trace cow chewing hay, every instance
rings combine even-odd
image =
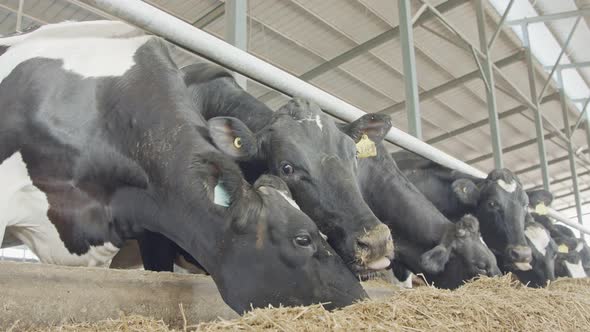
[[[319,305],[305,307],[257,309],[236,320],[221,320],[193,325],[186,325],[180,330],[191,331],[324,331],[330,330],[341,331],[363,330],[380,331],[496,331],[500,330],[537,331],[566,331],[590,329],[590,279],[559,279],[544,289],[526,288],[509,275],[499,278],[484,278],[470,282],[454,291],[442,290],[431,287],[420,287],[413,289],[396,291],[396,295],[388,299],[370,300],[355,304],[340,310],[329,312]],[[44,331],[173,331],[164,322],[139,316],[124,316],[117,320],[108,320],[94,324],[86,323],[48,328]]]

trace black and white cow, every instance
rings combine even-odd
[[[525,221],[525,234],[527,242],[532,251],[532,259],[531,263],[532,269],[527,271],[515,270],[513,272],[521,282],[529,286],[536,287],[545,287],[551,281],[555,280],[555,264],[557,252],[557,245],[550,235],[550,231],[541,223],[537,221],[537,217],[533,214],[527,214]]]
[[[479,221],[483,239],[496,256],[499,268],[505,271],[526,271],[531,269],[532,254],[525,237],[524,226],[526,216],[528,212],[528,198],[515,174],[506,169],[491,170],[486,179],[481,179],[450,169],[410,152],[402,151],[391,154],[401,170],[416,187],[446,216],[452,220],[456,220],[466,214],[473,214]]]
[[[255,133],[248,138],[255,142],[252,148],[235,150],[233,140],[216,140],[216,144],[226,153],[242,161],[242,167],[251,179],[265,172],[281,177],[288,184],[296,202],[306,214],[310,216],[327,237],[330,244],[355,273],[386,268],[393,255],[393,245],[390,230],[376,218],[362,198],[356,178],[356,146],[352,139],[340,131],[333,120],[322,112],[318,106],[305,100],[296,98],[274,112],[239,87],[229,72],[221,67],[206,63],[199,63],[183,68],[185,82],[189,87],[194,108],[201,110],[205,119],[215,119],[218,129],[236,138],[243,135],[235,124],[243,122]],[[174,244],[155,240],[153,235],[150,241],[140,241],[142,251],[157,251],[164,247],[170,248]],[[167,261],[147,262],[149,268],[168,270],[173,266],[170,255]],[[151,256],[144,254],[144,258]]]
[[[586,257],[584,249],[588,247],[584,240],[576,238],[572,230],[568,227],[563,225],[555,224],[551,218],[547,215],[547,207],[549,207],[553,200],[552,194],[544,190],[532,190],[527,192],[530,202],[531,214],[535,221],[546,229],[551,238],[552,247],[554,247],[553,254],[554,277],[567,277],[582,278],[587,276],[586,270],[590,268],[590,257]]]
[[[466,216],[457,223],[452,223],[438,211],[398,168],[395,162],[385,148],[382,142],[383,137],[389,130],[392,125],[388,116],[373,114],[368,114],[347,125],[343,125],[341,129],[358,142],[369,139],[376,149],[373,157],[361,158],[358,162],[360,187],[364,198],[377,217],[390,227],[396,244],[395,251],[394,270],[400,272],[405,268],[415,273],[423,273],[428,281],[442,288],[455,288],[462,285],[464,281],[479,275],[494,276],[500,274],[493,254],[481,239],[478,222],[473,216]],[[398,279],[405,280],[397,274]]]
[[[108,262],[125,240],[147,230],[165,235],[197,259],[213,277],[225,301],[236,311],[243,312],[253,306],[280,305],[301,305],[327,301],[331,307],[341,307],[367,295],[341,259],[322,237],[315,224],[293,204],[286,182],[275,176],[263,176],[252,186],[245,181],[236,163],[211,143],[234,142],[235,151],[253,151],[258,143],[244,124],[231,120],[232,134],[241,133],[238,140],[223,129],[227,119],[205,121],[194,108],[181,73],[173,63],[164,40],[143,34],[123,23],[99,21],[44,26],[33,32],[1,39],[0,74],[0,190],[1,232],[8,226],[18,230],[13,233],[45,262],[69,265],[100,265]]]

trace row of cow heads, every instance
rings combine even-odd
[[[389,228],[379,221],[363,200],[356,180],[357,158],[357,148],[354,140],[338,128],[333,120],[324,114],[318,106],[305,100],[295,98],[276,112],[271,122],[261,130],[253,134],[241,120],[230,117],[218,117],[209,119],[210,137],[219,149],[237,160],[255,163],[263,166],[259,173],[267,172],[276,176],[286,183],[301,210],[314,220],[321,231],[327,235],[328,241],[353,272],[360,273],[369,270],[386,268],[393,257],[393,242]],[[350,129],[353,133],[365,132],[374,136],[377,127],[389,127],[390,123],[388,118],[376,118],[373,122],[359,123]],[[381,140],[387,131],[381,129]]]
[[[469,279],[479,274],[488,275],[495,275],[499,273],[494,255],[481,240],[478,221],[472,216],[466,216],[456,223],[452,223],[439,212],[428,200],[405,176],[399,169],[382,142],[383,136],[391,127],[389,116],[382,114],[368,114],[340,128],[360,144],[365,140],[375,143],[374,157],[359,160],[361,186],[366,199],[377,214],[399,237],[414,237],[435,240],[435,247],[419,254],[419,270],[431,275],[442,274],[457,281],[457,286],[463,280]],[[402,258],[417,257],[411,245],[400,252]],[[453,261],[457,274],[449,277],[447,266],[448,261]],[[436,235],[425,235],[429,233],[441,233]]]

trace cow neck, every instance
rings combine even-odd
[[[219,116],[229,116],[237,118],[246,124],[252,132],[256,132],[260,130],[272,121],[273,111],[264,104],[249,94],[237,85],[233,78],[222,77],[196,86],[191,87],[194,100],[199,100],[205,119],[208,119]]]
[[[364,198],[378,218],[392,229],[393,233],[403,233],[404,237],[408,238],[428,246],[440,243],[442,237],[451,223],[445,218],[403,174],[399,169],[392,158],[386,151],[382,144],[378,144],[378,155],[372,158],[360,159],[359,164],[359,175]]]

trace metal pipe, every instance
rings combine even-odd
[[[411,6],[409,0],[398,0],[399,25],[400,29],[401,50],[403,63],[404,83],[405,88],[406,106],[409,132],[418,139],[422,140],[422,133],[420,113],[420,105],[418,97],[418,87],[416,69],[416,63],[414,50],[413,29],[410,10]]]
[[[586,9],[581,9],[572,11],[557,13],[525,18],[509,21],[505,24],[512,25],[517,25],[530,23],[534,23],[545,22],[555,20],[568,18],[575,17],[590,16],[590,8]]]
[[[497,28],[492,36],[492,37],[488,44],[488,49],[491,49],[496,40],[496,39],[503,28],[504,24],[505,21],[515,1],[516,0],[510,0],[509,5],[508,3],[507,7],[498,24],[498,28]]]
[[[571,179],[571,176],[567,176],[567,177],[560,178],[552,181],[551,184],[557,184],[562,183]],[[590,175],[590,171],[584,171],[586,172],[579,173],[578,175],[579,179],[580,177]],[[526,189],[527,190],[534,190],[542,188],[542,186],[533,186]]]
[[[477,0],[476,3],[477,23],[481,50],[485,57],[485,61],[483,65],[482,77],[485,77],[484,81],[487,83],[486,96],[490,126],[490,129],[495,168],[499,169],[503,168],[503,158],[502,149],[500,128],[497,110],[494,79],[494,74],[491,62],[491,58],[488,47],[485,25],[484,5],[483,0]],[[474,52],[474,56],[477,61],[477,56],[475,53],[475,47],[471,47]]]
[[[568,156],[573,187],[575,198],[577,215],[579,224],[583,225],[582,208],[576,167],[574,158],[575,154],[572,142],[570,137],[568,144]],[[561,70],[559,70],[557,74],[557,80],[559,89],[561,106],[562,108],[563,122],[566,136],[571,137],[571,132],[569,124],[569,119],[568,110],[566,102],[566,97],[564,89],[564,85]],[[578,23],[581,17],[578,17]]]
[[[225,38],[228,43],[242,50],[247,51],[247,12],[248,0],[225,0]],[[246,90],[247,86],[247,78],[237,73],[234,73],[235,80],[239,86]]]
[[[419,95],[419,99],[423,102],[435,97],[440,94],[447,92],[458,86],[466,83],[478,77],[479,77],[479,70],[475,70],[464,75],[444,83],[429,90],[421,92]],[[524,50],[519,50],[508,56],[495,62],[495,66],[501,67],[508,66],[521,60],[524,54]],[[389,113],[393,114],[397,111],[403,110],[405,107],[405,100],[387,107],[379,111],[379,113]]]
[[[581,16],[576,19],[576,20],[564,44],[561,49],[560,53],[542,89],[539,95],[538,99],[542,99],[547,88],[552,79],[554,73],[557,69],[563,55],[564,55],[567,48],[575,32],[578,25],[581,20]]]
[[[541,172],[543,183],[544,190],[550,191],[550,183],[548,167],[547,163],[545,141],[543,127],[543,121],[542,112],[537,94],[535,79],[535,72],[529,34],[528,25],[522,25],[523,43],[526,49],[527,67],[530,92],[532,101],[536,107],[534,111],[534,121],[537,140],[538,154],[541,167]]]
[[[581,123],[586,117],[588,105],[590,101],[590,98],[588,98],[583,106],[582,111],[577,120],[571,132],[571,134],[569,137],[571,141],[572,138],[574,133],[578,128]]]
[[[317,103],[327,112],[332,115],[347,121],[352,121],[366,113],[363,111],[289,74],[282,70],[228,44],[211,35],[200,30],[181,20],[166,14],[139,0],[122,1],[118,0],[81,0],[84,2],[99,8],[141,28],[161,36],[200,55],[262,83],[291,95],[297,95],[311,100]],[[483,179],[487,174],[431,146],[396,128],[392,128],[386,136],[388,141],[402,147],[442,165]],[[550,210],[556,220],[568,223],[568,219],[555,211]],[[584,230],[590,235],[590,229]]]
[[[586,124],[585,128],[586,136],[587,145],[590,149],[590,114],[588,111],[586,114]]]
[[[563,70],[568,69],[573,69],[590,66],[590,61],[585,61],[583,62],[578,62],[567,64],[562,64],[558,65],[558,68]],[[550,66],[545,66],[545,69],[549,69],[553,67]]]
[[[428,8],[428,6],[424,5],[422,5],[418,10],[414,16],[413,15],[412,22],[412,26],[416,23]]]
[[[18,10],[17,15],[15,31],[20,33],[21,31],[22,33],[22,20],[23,14],[24,0],[19,0]]]
[[[483,119],[470,124],[432,138],[426,141],[429,144],[434,144],[439,142],[478,128],[485,126],[490,121],[487,117]],[[506,111],[500,112],[498,115],[499,119],[503,119],[514,115],[523,113],[524,111],[528,110],[528,107],[524,105],[520,105]],[[555,93],[547,96],[541,101],[542,104],[547,103],[554,100],[557,95],[559,94]]]

